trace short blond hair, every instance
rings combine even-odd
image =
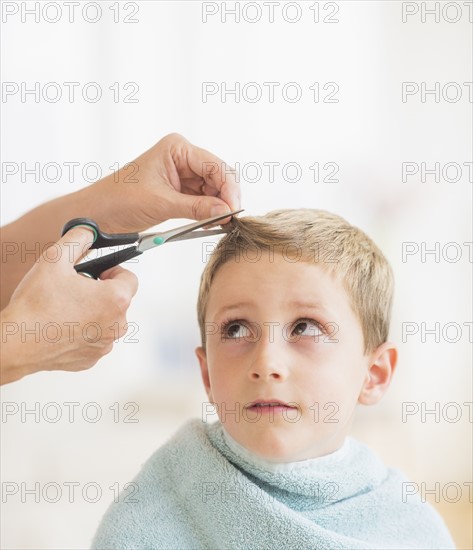
[[[328,272],[339,276],[351,301],[351,306],[360,321],[364,338],[364,352],[368,353],[387,340],[391,315],[394,281],[391,267],[381,251],[365,233],[338,215],[323,210],[307,209],[283,209],[270,212],[264,216],[233,218],[230,231],[218,244],[210,257],[201,277],[197,308],[202,344],[205,348],[206,341],[205,322],[206,309],[213,279],[222,265],[242,256],[249,261],[257,261],[258,252],[271,251],[282,254],[291,262],[300,261],[319,264]]]

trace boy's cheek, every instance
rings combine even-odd
[[[212,357],[212,365],[218,366],[223,363],[227,364],[233,361],[241,361],[251,349],[251,343],[239,342],[229,340],[221,342],[219,337],[217,341],[212,343],[209,347],[209,362]]]

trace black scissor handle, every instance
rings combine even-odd
[[[63,227],[61,235],[62,236],[75,227],[80,226],[85,226],[93,230],[95,237],[94,241],[90,248],[95,249],[104,248],[119,245],[135,243],[139,238],[139,233],[129,233],[109,234],[101,231],[98,225],[94,220],[87,218],[76,218],[67,222]]]
[[[100,257],[75,265],[74,268],[78,273],[97,280],[103,272],[132,258],[142,254],[143,253],[133,246],[109,254],[102,257]]]
[[[75,227],[82,226],[90,228],[95,234],[94,241],[90,248],[95,249],[105,248],[120,245],[137,243],[140,234],[135,233],[109,234],[101,231],[98,225],[94,220],[87,218],[76,218],[67,222],[62,229],[62,236]],[[90,260],[86,261],[74,266],[74,269],[81,274],[96,279],[106,270],[143,253],[133,246]]]

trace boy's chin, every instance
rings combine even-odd
[[[293,457],[297,450],[297,444],[290,439],[287,435],[279,438],[273,433],[268,433],[266,438],[260,436],[256,438],[246,437],[244,442],[241,443],[245,448],[259,458],[271,462],[279,463],[286,462],[291,462],[298,459]]]

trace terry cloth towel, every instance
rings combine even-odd
[[[189,549],[302,550],[435,549],[450,550],[455,546],[442,519],[430,505],[421,502],[419,496],[402,497],[402,484],[408,480],[396,469],[388,469],[368,447],[349,437],[340,449],[326,456],[284,464],[263,460],[248,451],[229,436],[219,421],[207,425],[198,419],[192,419],[183,425],[176,434],[147,461],[135,480],[134,502],[124,494],[108,508],[93,542],[93,549],[151,549],[182,550]]]

